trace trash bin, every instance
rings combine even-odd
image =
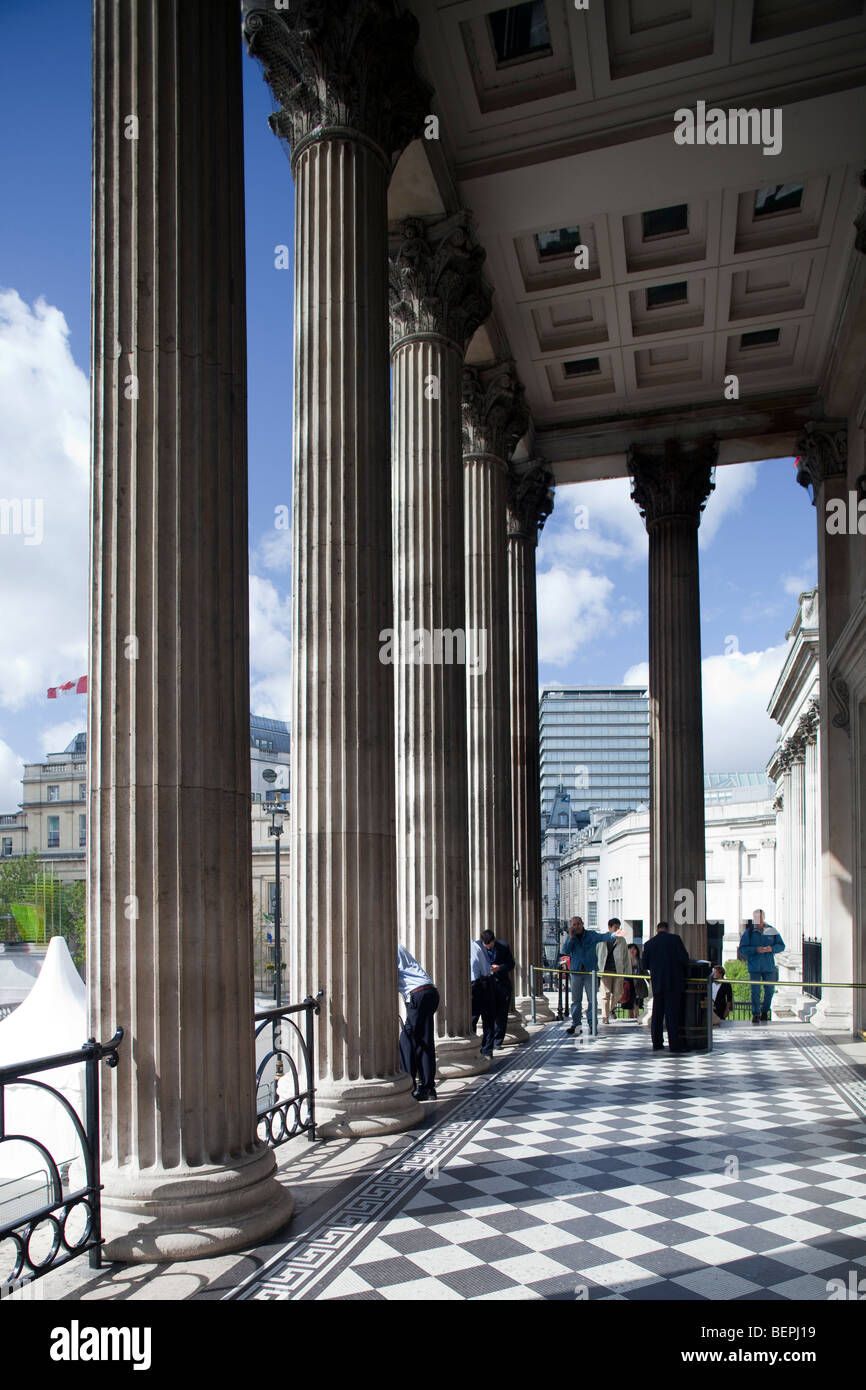
[[[712,973],[712,964],[707,961],[690,960],[684,992],[680,1026],[680,1046],[683,1051],[708,1051],[707,1008],[708,987],[707,982]]]

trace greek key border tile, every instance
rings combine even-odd
[[[514,1053],[505,1066],[480,1084],[447,1116],[393,1158],[382,1170],[361,1180],[357,1188],[332,1211],[325,1214],[310,1230],[288,1242],[260,1268],[223,1296],[222,1301],[314,1299],[316,1286],[331,1282],[376,1236],[394,1207],[406,1202],[422,1185],[432,1165],[444,1163],[465,1144],[561,1044],[561,1038],[544,1030]]]

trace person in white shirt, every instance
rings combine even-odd
[[[434,1082],[436,1068],[434,1018],[440,1002],[439,993],[429,975],[405,947],[400,943],[397,955],[398,986],[407,1004],[406,1018],[401,1029],[400,1046],[401,1067],[413,1078],[413,1095],[419,1100],[433,1100],[437,1098]]]

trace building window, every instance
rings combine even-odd
[[[757,875],[757,863],[758,857],[757,853],[750,853],[746,855],[746,877],[753,877]]]
[[[801,206],[804,185],[796,183],[766,187],[758,191],[755,196],[754,213],[756,217],[779,212],[795,210]]]
[[[779,328],[774,328],[741,334],[740,343],[741,350],[751,348],[777,344],[780,336]]]
[[[59,848],[60,844],[60,820],[59,816],[49,816],[47,819],[47,848]]]
[[[495,11],[488,16],[489,24],[497,61],[503,63],[531,57],[550,50],[550,35],[543,0],[532,0],[530,2]]]
[[[79,783],[79,800],[85,801],[87,797],[87,792],[86,783]]]
[[[647,310],[678,303],[687,302],[688,298],[688,282],[678,282],[647,288],[646,293],[646,306]]]
[[[580,229],[576,226],[549,230],[536,235],[536,242],[539,259],[551,258],[571,253],[581,244]]]
[[[86,847],[86,814],[79,814],[79,847]]]
[[[563,364],[564,374],[566,378],[575,377],[595,373],[600,371],[600,360],[597,356],[588,358],[569,361]]]
[[[54,784],[47,787],[47,802],[57,802],[60,798],[60,790],[59,785]]]
[[[642,213],[642,231],[644,240],[653,237],[673,234],[688,231],[688,205],[681,204],[653,210]]]
[[[597,924],[597,902],[593,900],[588,902],[587,907],[587,925],[594,928]]]
[[[0,843],[0,857],[10,857],[12,854],[12,850],[13,844],[12,837],[3,837]]]

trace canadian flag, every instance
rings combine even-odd
[[[88,689],[88,679],[86,675],[75,680],[69,681],[57,687],[52,687],[47,690],[47,699],[55,699],[60,695],[65,695],[71,693],[81,693],[86,694]]]

